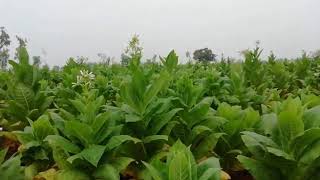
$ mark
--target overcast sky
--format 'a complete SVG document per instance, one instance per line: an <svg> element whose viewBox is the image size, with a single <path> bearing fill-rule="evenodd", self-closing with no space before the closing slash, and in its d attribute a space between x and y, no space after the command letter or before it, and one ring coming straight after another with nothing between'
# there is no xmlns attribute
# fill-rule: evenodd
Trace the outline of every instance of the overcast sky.
<svg viewBox="0 0 320 180"><path fill-rule="evenodd" d="M218 54L223 53L227 56L238 57L238 51L254 46L255 40L260 40L265 53L272 50L280 57L297 57L303 49L309 52L320 48L320 0L0 0L0 26L5 26L11 36L19 35L28 39L28 45L31 55L43 55L46 51L46 60L49 65L62 65L69 56L86 56L93 60L97 60L97 53L105 53L110 56L119 57L131 36L136 33L140 35L146 57L150 57L154 54L166 55L171 49L175 49L183 59L187 50L191 52L196 49L206 47L213 49ZM12 48L17 45L13 43Z"/></svg>

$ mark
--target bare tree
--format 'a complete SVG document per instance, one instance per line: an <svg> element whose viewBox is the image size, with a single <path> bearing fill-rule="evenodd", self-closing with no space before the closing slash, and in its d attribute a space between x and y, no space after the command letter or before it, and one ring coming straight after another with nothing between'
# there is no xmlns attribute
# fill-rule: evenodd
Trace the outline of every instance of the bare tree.
<svg viewBox="0 0 320 180"><path fill-rule="evenodd" d="M9 51L8 46L10 45L11 41L10 42L10 37L6 31L4 27L0 27L0 58L1 68L4 69L7 67L7 63L9 58Z"/></svg>

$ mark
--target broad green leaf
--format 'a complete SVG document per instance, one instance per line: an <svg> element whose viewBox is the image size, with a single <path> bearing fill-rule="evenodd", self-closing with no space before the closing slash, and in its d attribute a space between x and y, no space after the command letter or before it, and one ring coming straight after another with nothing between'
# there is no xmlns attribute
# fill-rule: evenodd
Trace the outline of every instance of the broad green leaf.
<svg viewBox="0 0 320 180"><path fill-rule="evenodd" d="M202 157L206 156L209 151L213 151L218 141L223 134L224 136L224 133L211 133L210 135L206 137L195 147L193 149L194 156L198 159Z"/></svg>
<svg viewBox="0 0 320 180"><path fill-rule="evenodd" d="M24 169L21 165L20 167L21 162L20 160L20 156L16 156L16 157L11 158L3 162L0 166L0 179L3 180L24 180Z"/></svg>
<svg viewBox="0 0 320 180"><path fill-rule="evenodd" d="M79 170L71 169L73 170L63 170L57 174L56 180L89 180L91 179L88 175L83 172Z"/></svg>
<svg viewBox="0 0 320 180"><path fill-rule="evenodd" d="M196 168L194 168L194 167L188 159L186 155L183 151L181 152L177 152L174 156L169 165L169 180L192 180L196 178Z"/></svg>
<svg viewBox="0 0 320 180"><path fill-rule="evenodd" d="M152 100L162 89L165 85L169 82L170 78L169 74L167 72L163 71L162 73L161 71L159 78L158 78L154 81L153 82L147 89L144 96L143 101L143 102L145 106L149 104Z"/></svg>
<svg viewBox="0 0 320 180"><path fill-rule="evenodd" d="M34 138L32 134L32 133L23 132L17 131L19 132L14 132L14 133L17 137L17 138L21 144L27 144L29 142L34 140Z"/></svg>
<svg viewBox="0 0 320 180"><path fill-rule="evenodd" d="M192 108L188 114L189 118L188 118L190 122L187 124L190 124L190 128L191 127L198 122L198 121L203 119L208 112L213 101L213 97L206 97L203 99L197 104Z"/></svg>
<svg viewBox="0 0 320 180"><path fill-rule="evenodd" d="M199 135L205 132L211 132L213 131L209 128L205 126L199 125L195 126L192 130L192 138L193 140Z"/></svg>
<svg viewBox="0 0 320 180"><path fill-rule="evenodd" d="M293 156L279 149L274 148L270 147L267 147L267 151L272 154L276 156L281 157L287 160L294 161L295 161L294 157L291 157Z"/></svg>
<svg viewBox="0 0 320 180"><path fill-rule="evenodd" d="M61 108L60 107L59 111L62 118L66 120L71 121L76 119L74 115L65 110Z"/></svg>
<svg viewBox="0 0 320 180"><path fill-rule="evenodd" d="M192 180L197 178L197 169L196 162L189 148L188 148L179 140L171 147L169 155L167 159L168 168L169 168L168 172L169 176L169 180L173 180L178 179L188 180L188 179Z"/></svg>
<svg viewBox="0 0 320 180"><path fill-rule="evenodd" d="M3 161L4 161L8 148L0 150L0 166Z"/></svg>
<svg viewBox="0 0 320 180"><path fill-rule="evenodd" d="M101 129L100 130L100 131L96 133L94 141L96 144L100 144L105 142L109 137L110 136L115 135L119 135L123 126L124 125L113 126L109 125L112 127L105 127Z"/></svg>
<svg viewBox="0 0 320 180"><path fill-rule="evenodd" d="M34 93L31 88L28 87L22 83L17 83L11 91L10 93L12 94L14 100L20 104L23 105L24 108L28 110L31 110L31 105L34 97Z"/></svg>
<svg viewBox="0 0 320 180"><path fill-rule="evenodd" d="M145 144L150 143L154 141L158 141L160 140L164 141L168 141L168 136L166 135L150 135L152 136L148 136L143 139L143 141Z"/></svg>
<svg viewBox="0 0 320 180"><path fill-rule="evenodd" d="M140 116L133 114L129 114L125 115L126 122L135 122L142 121L142 118Z"/></svg>
<svg viewBox="0 0 320 180"><path fill-rule="evenodd" d="M100 160L102 156L103 155L105 150L105 146L97 145L90 145L88 148L84 149L81 153L82 157L88 161L89 162L96 167L97 167L98 163Z"/></svg>
<svg viewBox="0 0 320 180"><path fill-rule="evenodd" d="M249 136L256 140L258 142L266 146L274 147L278 147L278 146L271 138L258 134L254 132L246 131L242 132L243 135Z"/></svg>
<svg viewBox="0 0 320 180"><path fill-rule="evenodd" d="M32 180L34 176L36 176L39 172L38 173L38 168L36 163L34 163L30 165L25 168L25 179L30 180Z"/></svg>
<svg viewBox="0 0 320 180"><path fill-rule="evenodd" d="M106 165L99 166L97 170L93 173L93 176L96 178L94 179L101 180L119 180L120 178L119 171L116 170L113 166L109 164L104 164Z"/></svg>
<svg viewBox="0 0 320 180"><path fill-rule="evenodd" d="M52 152L53 158L59 169L71 169L72 165L69 163L67 159L69 158L68 152L67 154L64 149L60 147L52 147Z"/></svg>
<svg viewBox="0 0 320 180"><path fill-rule="evenodd" d="M30 149L29 148L41 146L41 141L33 140L25 144L24 145L26 149Z"/></svg>
<svg viewBox="0 0 320 180"><path fill-rule="evenodd" d="M260 129L265 133L263 134L271 136L273 133L273 132L277 126L277 115L274 113L269 113L271 114L266 114L262 115L261 123L260 125Z"/></svg>
<svg viewBox="0 0 320 180"><path fill-rule="evenodd" d="M38 120L34 121L32 126L33 132L34 137L38 140L44 140L48 135L52 135L55 134L54 128L53 127L50 123L48 116L41 116Z"/></svg>
<svg viewBox="0 0 320 180"><path fill-rule="evenodd" d="M54 127L55 127L61 131L64 131L64 121L65 121L61 116L56 113L52 112L49 112L48 114L50 118L53 122L54 124L53 123Z"/></svg>
<svg viewBox="0 0 320 180"><path fill-rule="evenodd" d="M222 179L219 177L221 176L220 173L220 169L218 168L210 168L206 170L198 179L199 180L218 180Z"/></svg>
<svg viewBox="0 0 320 180"><path fill-rule="evenodd" d="M246 169L253 175L256 180L281 180L282 178L280 173L278 170L271 167L267 166L260 162L256 160L240 155L237 158L245 168Z"/></svg>
<svg viewBox="0 0 320 180"><path fill-rule="evenodd" d="M128 135L117 135L119 136L114 136L111 138L106 146L107 151L108 150L111 150L115 148L128 141L133 141L134 143L138 143L142 141L138 139L130 136Z"/></svg>
<svg viewBox="0 0 320 180"><path fill-rule="evenodd" d="M107 121L108 121L111 115L110 116L110 112L104 112L106 113L102 113L97 116L94 121L92 125L91 126L94 132L98 132L104 125L106 122Z"/></svg>
<svg viewBox="0 0 320 180"><path fill-rule="evenodd" d="M90 143L92 139L93 131L91 127L84 123L83 123L76 121L66 121L65 124L65 130L68 134L73 136L77 138L81 141L84 146L88 146Z"/></svg>
<svg viewBox="0 0 320 180"><path fill-rule="evenodd" d="M214 157L211 157L203 161L198 164L198 168L197 168L199 180L220 180L220 166L219 159L218 159Z"/></svg>
<svg viewBox="0 0 320 180"><path fill-rule="evenodd" d="M57 147L60 147L64 149L65 151L76 154L77 153L78 153L82 150L75 144L74 144L68 140L61 136L57 135L50 135L45 138L45 141L48 141L50 145Z"/></svg>
<svg viewBox="0 0 320 180"><path fill-rule="evenodd" d="M163 129L163 130L160 131L160 134L167 135L169 136L172 130L175 126L179 124L179 122L177 121L172 121L168 123Z"/></svg>
<svg viewBox="0 0 320 180"><path fill-rule="evenodd" d="M300 157L304 151L305 151L307 147L313 143L318 140L320 140L320 129L318 128L312 128L314 129L309 129L305 131L304 132L304 133L298 136L293 140L291 144L291 148L294 152L296 157Z"/></svg>
<svg viewBox="0 0 320 180"><path fill-rule="evenodd" d="M169 123L169 122L176 114L178 112L182 110L181 108L176 108L160 116L160 119L153 121L152 122L151 127L149 131L150 132L154 134L160 133L158 132L165 126Z"/></svg>
<svg viewBox="0 0 320 180"><path fill-rule="evenodd" d="M34 177L34 179L40 179L51 180L55 180L56 175L57 177L57 173L58 173L56 169L52 168L43 172L41 172Z"/></svg>
<svg viewBox="0 0 320 180"><path fill-rule="evenodd" d="M276 143L271 140L270 138L251 132L245 131L241 137L245 145L248 149L255 157L260 158L264 158L265 155L267 151L267 147L273 147L277 148L278 147Z"/></svg>
<svg viewBox="0 0 320 180"><path fill-rule="evenodd" d="M78 111L79 112L83 114L87 113L86 112L86 105L84 104L79 100L70 100L70 101L73 105Z"/></svg>
<svg viewBox="0 0 320 180"><path fill-rule="evenodd" d="M254 110L250 107L244 110L245 111L245 115L243 121L244 121L243 128L250 128L254 126L260 121L260 117L259 112Z"/></svg>
<svg viewBox="0 0 320 180"><path fill-rule="evenodd" d="M124 170L128 167L128 165L134 161L134 159L127 157L117 157L115 158L111 160L110 159L110 164L119 172L123 171Z"/></svg>
<svg viewBox="0 0 320 180"><path fill-rule="evenodd" d="M73 164L74 161L79 159L83 160L84 158L81 153L79 153L74 155L73 155L67 158L67 162L71 164Z"/></svg>
<svg viewBox="0 0 320 180"><path fill-rule="evenodd" d="M289 150L289 143L297 136L304 131L304 125L301 117L293 112L289 111L281 111L278 117L279 128L281 139L282 147L286 149L287 150Z"/></svg>
<svg viewBox="0 0 320 180"><path fill-rule="evenodd" d="M176 67L178 64L178 57L174 51L175 50L172 50L165 59L164 59L160 57L160 59L163 64L167 70L168 72L172 73L172 72Z"/></svg>
<svg viewBox="0 0 320 180"><path fill-rule="evenodd" d="M142 163L146 166L147 170L151 176L154 180L164 180L164 179L161 174L156 168L149 164L145 162Z"/></svg>
<svg viewBox="0 0 320 180"><path fill-rule="evenodd" d="M305 125L305 129L313 128L316 127L320 127L320 106L315 106L317 107L314 107L305 111L304 110L303 119Z"/></svg>
<svg viewBox="0 0 320 180"><path fill-rule="evenodd" d="M211 129L212 130L216 130L217 128L222 126L228 122L228 120L222 117L215 116L211 116L209 117L205 120L206 121L201 122L201 125L205 126Z"/></svg>
<svg viewBox="0 0 320 180"><path fill-rule="evenodd" d="M320 157L320 140L318 140L314 142L309 145L304 151L301 155L299 161L300 162L306 165L310 165L312 162Z"/></svg>
<svg viewBox="0 0 320 180"><path fill-rule="evenodd" d="M41 111L39 112L44 112L48 107L49 109L49 107L52 103L54 99L54 96L48 96L50 97L46 97L44 101L43 103L42 101L42 103L39 110Z"/></svg>

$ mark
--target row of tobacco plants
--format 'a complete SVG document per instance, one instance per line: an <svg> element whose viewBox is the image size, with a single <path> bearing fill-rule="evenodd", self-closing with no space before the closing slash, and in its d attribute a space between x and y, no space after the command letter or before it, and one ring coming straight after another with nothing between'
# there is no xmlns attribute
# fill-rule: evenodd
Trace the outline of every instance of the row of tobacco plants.
<svg viewBox="0 0 320 180"><path fill-rule="evenodd" d="M257 48L247 52L243 62L234 62L223 59L219 62L210 64L178 64L178 58L173 51L159 63L141 63L139 57L133 57L128 66L78 63L71 58L61 69L51 70L30 65L27 50L23 46L17 50L17 61L10 61L11 69L0 72L0 180L20 179L71 180L104 179L109 180L127 179L162 180L210 180L231 179L282 180L313 180L320 179L320 83L320 59L306 56L293 60L281 60L272 55L265 62L260 59L261 50Z"/></svg>

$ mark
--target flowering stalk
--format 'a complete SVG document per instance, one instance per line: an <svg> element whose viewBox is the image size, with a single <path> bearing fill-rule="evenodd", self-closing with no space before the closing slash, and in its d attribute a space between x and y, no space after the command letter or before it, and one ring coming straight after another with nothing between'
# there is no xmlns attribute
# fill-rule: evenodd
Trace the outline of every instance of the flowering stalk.
<svg viewBox="0 0 320 180"><path fill-rule="evenodd" d="M90 91L88 90L92 88L93 88L93 82L95 78L95 75L93 73L86 70L80 70L80 75L77 76L77 81L76 83L72 83L72 87L81 86L83 91L86 92Z"/></svg>

